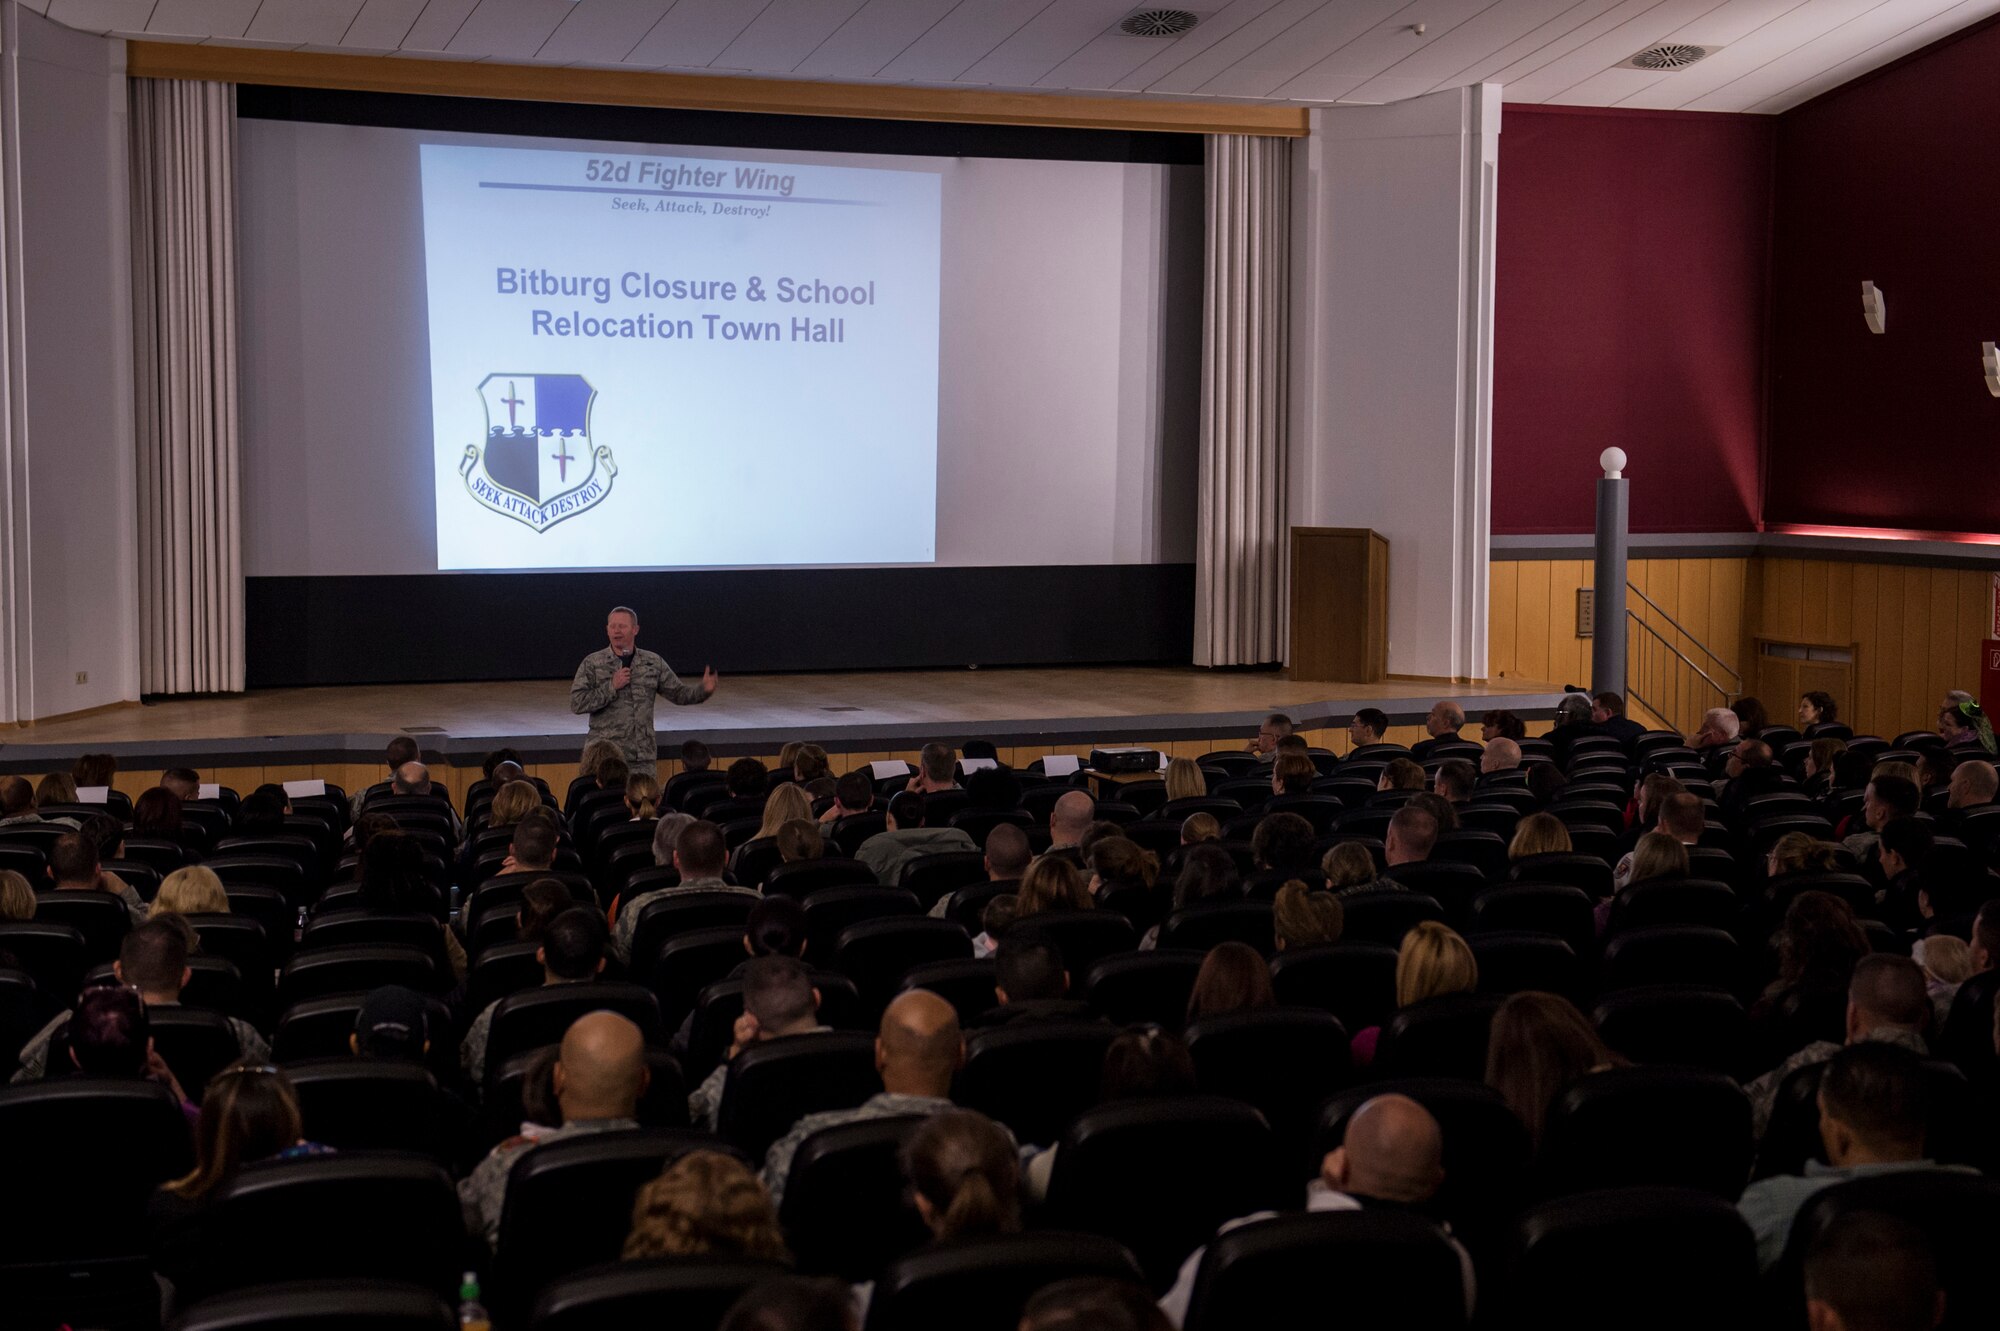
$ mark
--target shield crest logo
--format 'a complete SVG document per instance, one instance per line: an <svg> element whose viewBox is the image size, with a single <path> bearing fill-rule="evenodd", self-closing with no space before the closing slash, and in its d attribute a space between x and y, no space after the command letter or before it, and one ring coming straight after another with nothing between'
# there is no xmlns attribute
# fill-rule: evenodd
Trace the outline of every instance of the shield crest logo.
<svg viewBox="0 0 2000 1331"><path fill-rule="evenodd" d="M608 496L617 473L610 448L592 441L589 419L597 391L579 374L493 373L478 384L487 426L483 444L467 445L459 470L471 496L484 507L520 522L539 532L591 508Z"/></svg>

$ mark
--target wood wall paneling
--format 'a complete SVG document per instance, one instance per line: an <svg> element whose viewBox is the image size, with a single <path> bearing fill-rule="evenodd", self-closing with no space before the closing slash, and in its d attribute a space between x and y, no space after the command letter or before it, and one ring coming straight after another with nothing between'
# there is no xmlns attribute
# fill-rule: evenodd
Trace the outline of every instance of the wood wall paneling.
<svg viewBox="0 0 2000 1331"><path fill-rule="evenodd" d="M783 114L1189 133L1235 133L1280 137L1306 136L1308 107L1287 104L1192 101L863 83L836 83L471 61L453 61L173 43L132 42L127 45L127 76L184 79L410 94Z"/></svg>

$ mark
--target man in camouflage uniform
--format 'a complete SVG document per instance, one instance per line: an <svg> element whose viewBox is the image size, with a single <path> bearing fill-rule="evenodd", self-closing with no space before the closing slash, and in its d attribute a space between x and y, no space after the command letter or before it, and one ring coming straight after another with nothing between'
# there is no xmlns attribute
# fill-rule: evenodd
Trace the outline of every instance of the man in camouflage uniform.
<svg viewBox="0 0 2000 1331"><path fill-rule="evenodd" d="M1849 1046L1872 1041L1897 1045L1923 1059L1930 1053L1923 1032L1932 1014L1925 975L1919 964L1905 955L1875 953L1856 961L1850 978L1844 1043ZM1800 1068L1830 1061L1843 1045L1821 1039L1798 1050L1773 1069L1745 1085L1752 1109L1754 1134L1761 1140L1770 1125L1784 1080Z"/></svg>
<svg viewBox="0 0 2000 1331"><path fill-rule="evenodd" d="M599 1010L573 1022L562 1042L552 1077L564 1124L535 1138L516 1137L497 1145L458 1187L468 1229L484 1238L490 1247L498 1243L508 1177L515 1163L536 1146L584 1134L637 1128L637 1106L649 1081L642 1035L636 1024L616 1013Z"/></svg>
<svg viewBox="0 0 2000 1331"><path fill-rule="evenodd" d="M636 648L635 641L639 626L636 612L622 605L611 610L606 625L609 646L585 657L573 680L570 703L573 714L590 715L588 741L606 740L617 746L631 773L657 776L657 741L653 714L655 695L665 696L676 705L700 704L714 694L719 678L712 667L705 668L700 684L683 682L658 654Z"/></svg>
<svg viewBox="0 0 2000 1331"><path fill-rule="evenodd" d="M855 1108L814 1113L799 1119L788 1133L770 1147L761 1176L777 1209L781 1204L794 1156L807 1137L824 1128L888 1117L937 1114L954 1108L949 1096L954 1075L964 1062L965 1048L955 1008L937 995L923 989L901 993L883 1014L876 1044L876 1061L885 1089Z"/></svg>

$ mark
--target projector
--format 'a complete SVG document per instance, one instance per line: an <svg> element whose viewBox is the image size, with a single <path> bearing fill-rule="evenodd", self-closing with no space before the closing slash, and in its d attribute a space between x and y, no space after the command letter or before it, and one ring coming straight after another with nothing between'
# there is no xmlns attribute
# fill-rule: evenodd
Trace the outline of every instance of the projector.
<svg viewBox="0 0 2000 1331"><path fill-rule="evenodd" d="M1153 773L1160 769L1160 753L1156 750L1140 747L1094 748L1090 754L1090 765L1095 771L1108 774Z"/></svg>

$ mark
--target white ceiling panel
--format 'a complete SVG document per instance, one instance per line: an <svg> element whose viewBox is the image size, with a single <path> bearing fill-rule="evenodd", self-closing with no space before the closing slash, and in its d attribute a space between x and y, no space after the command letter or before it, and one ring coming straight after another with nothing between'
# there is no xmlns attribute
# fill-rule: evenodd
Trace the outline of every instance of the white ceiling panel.
<svg viewBox="0 0 2000 1331"><path fill-rule="evenodd" d="M340 41L341 45L367 50L394 50L400 48L426 5L426 0L366 0Z"/></svg>
<svg viewBox="0 0 2000 1331"><path fill-rule="evenodd" d="M242 37L261 0L158 0L146 24L146 31L151 34L228 38Z"/></svg>
<svg viewBox="0 0 2000 1331"><path fill-rule="evenodd" d="M44 12L51 19L85 31L104 31L117 30L135 33L143 32L156 0L55 0Z"/></svg>
<svg viewBox="0 0 2000 1331"><path fill-rule="evenodd" d="M569 10L535 54L535 60L551 63L620 63L666 12L672 0L597 0L567 6Z"/></svg>
<svg viewBox="0 0 2000 1331"><path fill-rule="evenodd" d="M805 78L862 79L872 77L955 9L962 0L869 0L794 68L794 73Z"/></svg>
<svg viewBox="0 0 2000 1331"><path fill-rule="evenodd" d="M340 43L362 8L363 0L283 0L283 3L267 3L257 10L245 34L246 39L286 43L293 45L312 44L335 45Z"/></svg>
<svg viewBox="0 0 2000 1331"><path fill-rule="evenodd" d="M1770 113L1785 109L2000 11L2000 0L1184 0L1199 23L1177 39L1134 39L1114 32L1117 21L1145 0L29 0L69 27L138 38L371 51L409 56L961 86L1228 98L1298 104L1390 101L1483 81L1501 83L1507 101ZM1658 74L1619 68L1634 52L1663 39L1721 48L1686 70Z"/></svg>
<svg viewBox="0 0 2000 1331"><path fill-rule="evenodd" d="M1131 0L1068 0L1049 7L1024 24L961 76L971 81L1012 85L1034 84L1115 26L1133 7Z"/></svg>
<svg viewBox="0 0 2000 1331"><path fill-rule="evenodd" d="M576 6L570 0L483 0L468 17L446 48L451 51L504 61L529 61Z"/></svg>
<svg viewBox="0 0 2000 1331"><path fill-rule="evenodd" d="M480 0L428 0L415 19L405 37L396 45L409 54L445 53L459 30L478 6Z"/></svg>
<svg viewBox="0 0 2000 1331"><path fill-rule="evenodd" d="M628 62L652 66L708 67L757 17L772 0L677 0L625 57Z"/></svg>
<svg viewBox="0 0 2000 1331"><path fill-rule="evenodd" d="M952 82L1037 16L1061 0L963 0L878 70L878 76L898 80Z"/></svg>
<svg viewBox="0 0 2000 1331"><path fill-rule="evenodd" d="M1434 0L1420 7L1414 5L1378 24L1327 53L1293 78L1273 88L1270 95L1286 99L1335 100L1423 48L1430 40L1431 31L1449 32L1483 14L1502 12L1506 7L1495 0ZM1426 31L1421 36L1414 31L1420 16Z"/></svg>
<svg viewBox="0 0 2000 1331"><path fill-rule="evenodd" d="M1860 75L1906 55L2000 11L2000 0L1968 0L1844 60L1819 70L1741 109L1766 113L1782 111L1817 96ZM1753 95L1757 90L1754 86L1746 91Z"/></svg>
<svg viewBox="0 0 2000 1331"><path fill-rule="evenodd" d="M859 9L864 0L774 0L717 58L717 64L750 69L792 71Z"/></svg>

